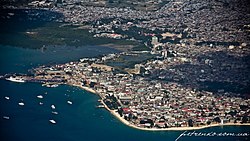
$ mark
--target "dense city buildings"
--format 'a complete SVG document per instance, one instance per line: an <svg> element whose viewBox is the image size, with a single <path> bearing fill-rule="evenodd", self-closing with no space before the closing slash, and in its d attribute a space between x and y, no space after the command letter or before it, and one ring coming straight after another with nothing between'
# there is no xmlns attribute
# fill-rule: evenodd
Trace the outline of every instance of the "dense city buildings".
<svg viewBox="0 0 250 141"><path fill-rule="evenodd" d="M78 61L48 66L41 66L32 70L32 75L16 76L26 81L43 83L47 85L62 84L77 86L95 93L100 96L102 104L118 118L126 124L141 129L170 129L188 127L192 129L220 124L224 125L231 124L249 124L250 109L249 88L250 84L249 65L249 46L250 16L247 1L226 0L222 1L214 0L208 2L195 0L189 1L183 0L151 1L153 6L146 10L149 1L145 1L145 6L125 7L114 0L111 5L108 1L81 1L72 0L68 1L35 1L28 4L28 8L41 8L64 14L57 21L78 25L82 28L87 29L93 37L110 38L118 40L133 40L145 46L143 49L105 55L94 58L83 58ZM134 5L141 5L133 1Z"/></svg>
<svg viewBox="0 0 250 141"><path fill-rule="evenodd" d="M206 125L225 124L249 123L249 98L234 92L224 92L224 90L219 90L216 92L212 92L209 90L196 89L192 87L192 77L189 86L171 81L166 81L164 77L174 77L180 75L181 72L170 69L171 65L182 63L190 59L183 59L179 57L170 58L170 57L163 60L153 60L147 61L147 63L137 64L134 66L138 73L117 73L113 67L107 66L101 58L84 58L79 61L51 66L42 66L33 70L34 76L22 76L21 78L26 81L33 82L39 82L47 84L67 84L83 88L97 94L101 97L102 101L106 108L113 112L115 116L120 116L122 120L137 128L164 129L173 129L169 127L202 127ZM162 71L171 71L177 75L171 74L164 75L158 72L158 68ZM114 57L108 59L113 59L124 53L111 55ZM197 69L204 73L206 70ZM199 75L196 74L196 79L199 79ZM138 52L135 53L131 52L130 55L132 54L136 55ZM196 72L195 67L191 71ZM183 74L183 78L188 77ZM103 58L108 58L107 56L101 57ZM213 78L206 78L208 79L213 80ZM192 63L200 63L194 61ZM204 81L207 79L203 80L197 80L200 81ZM159 78L153 78L157 76Z"/></svg>

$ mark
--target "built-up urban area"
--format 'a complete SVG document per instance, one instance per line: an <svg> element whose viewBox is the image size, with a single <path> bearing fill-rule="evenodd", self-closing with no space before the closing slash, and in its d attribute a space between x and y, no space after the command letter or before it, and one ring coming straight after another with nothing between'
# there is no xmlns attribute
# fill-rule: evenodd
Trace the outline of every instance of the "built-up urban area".
<svg viewBox="0 0 250 141"><path fill-rule="evenodd" d="M117 73L113 67L105 65L104 62L107 58L112 59L121 54L114 54L105 56L101 58L84 58L79 61L63 64L51 66L42 66L33 70L34 76L21 76L25 81L46 83L47 85L60 84L67 84L80 87L95 93L101 97L102 101L106 108L118 114L132 125L142 128L156 128L185 127L198 127L218 123L222 124L231 123L249 123L249 106L250 102L249 98L243 97L232 92L225 92L221 90L214 92L202 90L198 90L194 88L179 84L172 81L162 81L165 75L161 76L157 77L160 79L153 79L149 77L156 69L169 70L168 67L174 64L182 62L182 58L174 57L176 61L172 61L169 58L161 60L157 60L153 59L144 64L136 64L133 73ZM173 77L176 75L166 75L168 77ZM195 73L196 69L193 70Z"/></svg>
<svg viewBox="0 0 250 141"><path fill-rule="evenodd" d="M81 1L72 0L68 1L36 1L29 3L27 7L46 9L63 14L63 18L59 21L83 26L95 37L114 38L118 40L134 40L146 46L138 50L105 55L95 58L84 58L74 62L49 66L41 66L33 70L31 75L20 76L23 80L31 82L40 82L50 86L56 84L67 84L80 87L97 94L101 97L101 103L122 121L131 126L142 129L170 129L174 127L201 127L218 124L238 124L249 123L250 110L249 88L250 84L249 65L249 48L250 16L247 1L223 0L225 1L212 0L208 2L195 0L189 1L183 0L155 1L157 0L146 1L144 6L139 2L134 2L135 7L114 6L118 1L101 1ZM129 65L121 65L130 62L125 58L141 56L151 54L150 58L135 62ZM150 4L154 6L146 10Z"/></svg>

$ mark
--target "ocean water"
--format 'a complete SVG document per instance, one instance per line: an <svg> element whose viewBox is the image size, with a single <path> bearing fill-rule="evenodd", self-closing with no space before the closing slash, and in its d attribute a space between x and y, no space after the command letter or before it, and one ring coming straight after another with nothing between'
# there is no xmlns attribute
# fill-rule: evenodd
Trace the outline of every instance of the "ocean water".
<svg viewBox="0 0 250 141"><path fill-rule="evenodd" d="M119 121L106 110L95 107L99 104L97 95L90 93L78 88L64 85L54 88L49 88L41 86L39 83L16 83L3 80L0 80L0 137L1 141L30 141L59 141L98 141L102 140L115 141L170 141L175 140L185 131L142 131L128 127ZM28 49L6 46L0 46L0 75L7 73L27 73L28 70L39 65L42 65L60 63L77 60L83 57L91 57L106 53L117 52L117 50L108 48L95 46L81 47L82 48L66 47L50 48L44 52L40 50ZM250 126L225 126L223 127L214 127L196 131L197 132L207 133L211 132L222 133L250 133ZM199 137L195 136L189 137L185 136L178 139L181 141L186 141L201 140L208 141L212 140L217 141L217 140L222 141L226 140L231 141L240 140L249 140L249 136L243 137ZM51 104L56 106L57 115L52 114ZM52 125L49 121L50 119L54 119L57 123ZM21 101L25 102L25 106L20 106L17 104ZM44 99L38 99L37 95L43 95ZM72 105L67 104L68 100L73 101ZM3 116L9 116L9 120L3 118ZM11 98L8 100L4 99L7 96ZM43 105L38 104L42 101Z"/></svg>

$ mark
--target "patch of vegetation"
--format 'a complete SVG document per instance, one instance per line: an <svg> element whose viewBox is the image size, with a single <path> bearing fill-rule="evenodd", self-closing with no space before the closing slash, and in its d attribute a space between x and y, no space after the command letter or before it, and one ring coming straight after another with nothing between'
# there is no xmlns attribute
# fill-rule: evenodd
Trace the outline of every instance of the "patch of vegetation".
<svg viewBox="0 0 250 141"><path fill-rule="evenodd" d="M136 51L148 51L152 50L148 47L144 45L138 45L136 46L131 50Z"/></svg>
<svg viewBox="0 0 250 141"><path fill-rule="evenodd" d="M165 4L169 2L169 0L160 0L162 1L154 0L125 0L127 1L121 0L107 0L106 5L106 6L111 7L119 7L123 8L130 7L132 9L138 10L151 11L157 10L163 6Z"/></svg>
<svg viewBox="0 0 250 141"><path fill-rule="evenodd" d="M142 53L144 54L130 55L121 55L120 57L113 60L110 60L104 63L115 68L116 69L121 70L125 70L125 68L129 68L130 69L134 68L135 64L137 64L145 62L148 60L149 60L155 57L155 56L149 53Z"/></svg>
<svg viewBox="0 0 250 141"><path fill-rule="evenodd" d="M78 25L68 25L60 23L53 22L49 22L39 27L28 29L25 31L16 31L2 33L1 36L3 36L2 40L0 40L0 44L17 46L29 48L41 48L44 44L45 46L50 45L63 45L74 46L95 45L112 44L117 45L121 48L127 46L125 45L137 46L140 44L136 42L128 40L104 38L105 37L99 38L94 38L92 34L90 33L85 29L80 29L79 30Z"/></svg>

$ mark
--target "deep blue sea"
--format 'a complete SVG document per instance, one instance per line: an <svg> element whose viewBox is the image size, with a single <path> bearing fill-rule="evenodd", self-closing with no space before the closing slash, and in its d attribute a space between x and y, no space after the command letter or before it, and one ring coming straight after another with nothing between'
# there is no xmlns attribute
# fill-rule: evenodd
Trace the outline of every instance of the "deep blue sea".
<svg viewBox="0 0 250 141"><path fill-rule="evenodd" d="M41 86L39 83L16 83L3 80L0 80L0 135L1 141L86 141L98 141L102 140L115 141L169 141L176 140L183 131L158 131L152 132L146 131L142 131L128 127L120 122L105 109L95 108L98 104L98 96L75 87L63 85L55 88L49 88ZM27 73L28 70L39 65L61 63L77 60L83 57L90 57L113 52L117 52L116 50L104 47L94 46L78 47L80 48L70 47L52 47L45 51L31 49L27 49L9 46L0 46L0 75L7 73ZM250 131L250 126L225 126L223 127L216 127L195 131L205 133L211 132L222 133L245 133ZM208 141L212 140L219 141L249 140L249 136L245 137L193 137L182 137L178 139L181 141L190 141L197 140ZM58 115L52 114L51 104L53 104L57 108L53 111L57 111ZM56 120L57 124L52 124L48 121L52 119ZM25 102L25 106L20 106L17 104L21 101ZM38 99L37 95L43 95L44 99ZM67 104L68 100L73 101L72 105ZM9 116L9 120L3 118L3 116ZM5 99L7 95L10 99L9 100ZM42 101L43 105L38 104Z"/></svg>

